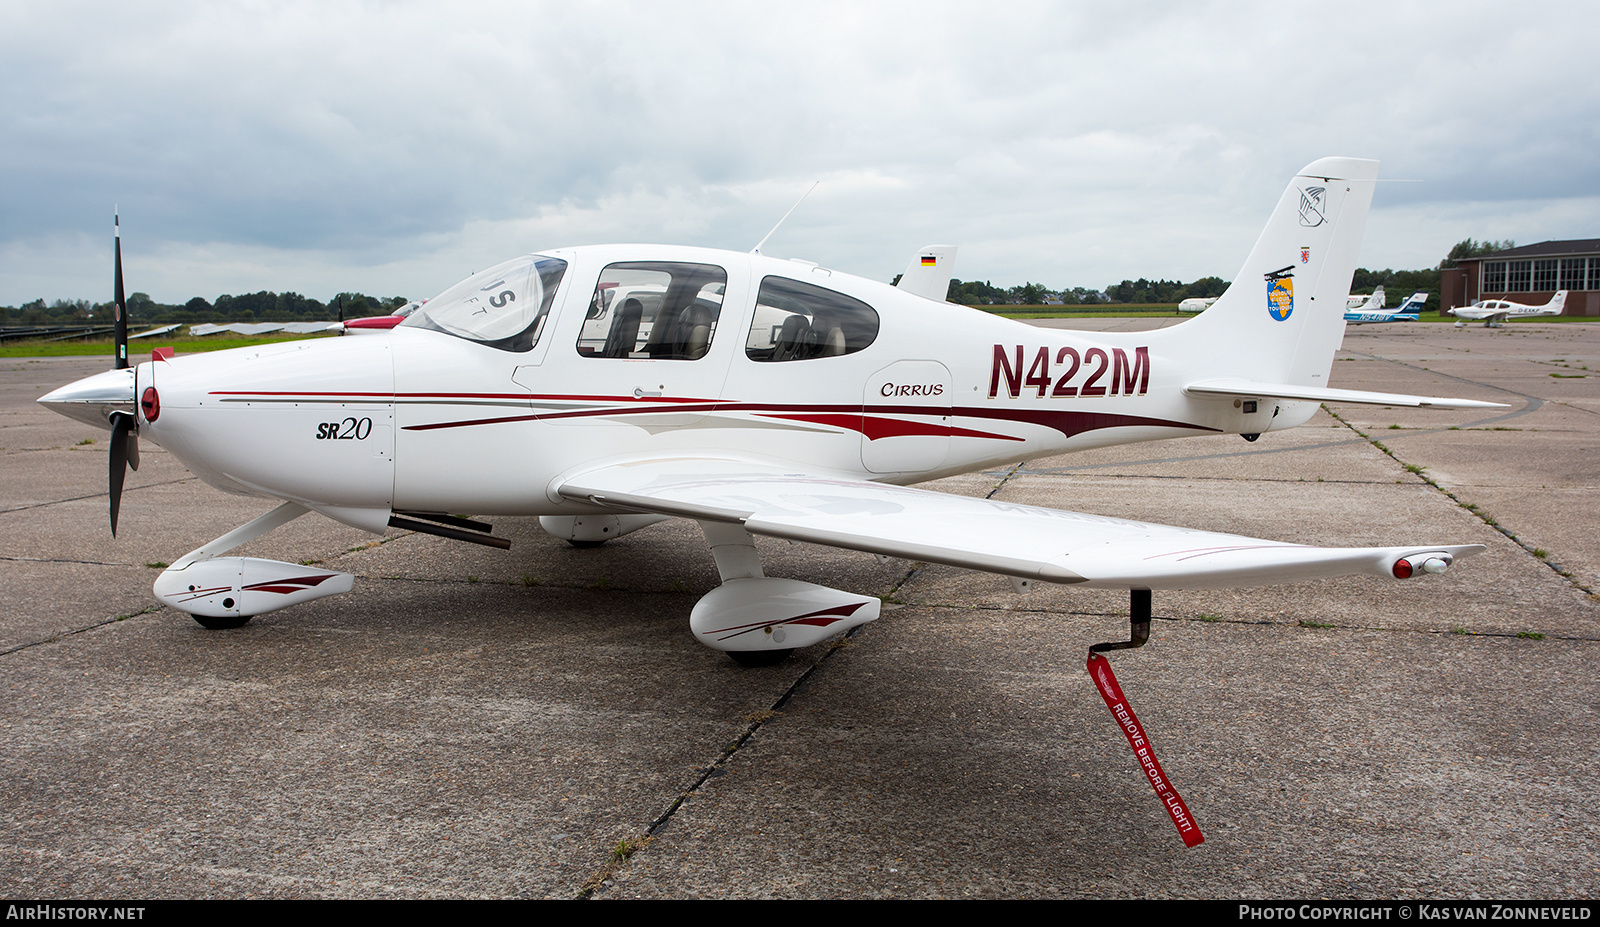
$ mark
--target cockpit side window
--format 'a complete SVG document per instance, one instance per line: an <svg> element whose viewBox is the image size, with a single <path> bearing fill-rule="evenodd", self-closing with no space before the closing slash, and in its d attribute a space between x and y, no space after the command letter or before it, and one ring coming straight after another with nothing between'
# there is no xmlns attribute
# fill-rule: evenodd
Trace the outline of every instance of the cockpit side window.
<svg viewBox="0 0 1600 927"><path fill-rule="evenodd" d="M567 266L566 260L541 255L528 255L505 262L473 275L419 306L400 325L438 331L506 351L525 352L537 344Z"/></svg>
<svg viewBox="0 0 1600 927"><path fill-rule="evenodd" d="M746 347L747 356L759 362L781 362L840 356L861 351L873 343L879 331L879 315L869 304L832 290L782 277L768 276L762 282Z"/></svg>
<svg viewBox="0 0 1600 927"><path fill-rule="evenodd" d="M672 360L698 360L708 352L719 318L726 286L726 272L720 266L671 262L633 262L608 265L601 273L575 348L582 357Z"/></svg>

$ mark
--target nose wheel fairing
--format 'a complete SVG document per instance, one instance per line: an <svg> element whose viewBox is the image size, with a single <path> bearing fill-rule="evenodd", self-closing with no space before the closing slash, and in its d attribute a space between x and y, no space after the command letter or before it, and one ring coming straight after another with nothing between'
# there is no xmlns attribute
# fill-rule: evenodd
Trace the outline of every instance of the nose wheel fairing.
<svg viewBox="0 0 1600 927"><path fill-rule="evenodd" d="M251 617L329 595L351 591L354 575L257 558L225 558L219 556L310 511L307 507L289 501L182 557L159 575L152 589L161 602L195 617L202 625L214 629L239 626Z"/></svg>
<svg viewBox="0 0 1600 927"><path fill-rule="evenodd" d="M168 569L159 576L152 589L162 602L198 618L245 619L325 596L351 591L354 575L264 559L231 557L200 561L181 569Z"/></svg>

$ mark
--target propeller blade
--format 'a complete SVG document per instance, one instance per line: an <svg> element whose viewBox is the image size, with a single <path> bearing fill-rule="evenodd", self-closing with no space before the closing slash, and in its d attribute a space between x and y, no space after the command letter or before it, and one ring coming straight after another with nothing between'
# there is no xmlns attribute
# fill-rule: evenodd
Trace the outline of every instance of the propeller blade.
<svg viewBox="0 0 1600 927"><path fill-rule="evenodd" d="M127 314L120 246L120 218L114 210L114 338L115 350L114 369L129 368L128 351Z"/></svg>
<svg viewBox="0 0 1600 927"><path fill-rule="evenodd" d="M109 482L110 520L113 538L116 534L121 498L128 461L128 450L130 439L135 440L133 429L133 416L124 412L116 412L111 414L112 432L110 444Z"/></svg>

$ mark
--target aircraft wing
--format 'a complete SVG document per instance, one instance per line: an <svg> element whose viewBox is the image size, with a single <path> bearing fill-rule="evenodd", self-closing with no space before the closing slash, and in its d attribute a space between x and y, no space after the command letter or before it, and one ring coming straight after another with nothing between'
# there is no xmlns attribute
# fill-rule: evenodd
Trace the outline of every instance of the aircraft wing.
<svg viewBox="0 0 1600 927"><path fill-rule="evenodd" d="M1322 548L1090 515L792 470L781 463L688 456L608 464L569 476L554 488L561 497L607 507L742 525L750 533L1039 580L1098 588L1187 589L1263 585L1353 574L1398 575L1397 561L1408 561L1404 570L1442 571L1454 558L1484 551L1481 544L1378 548Z"/></svg>
<svg viewBox="0 0 1600 927"><path fill-rule="evenodd" d="M1223 378L1212 378L1192 382L1184 387L1184 392L1192 396L1226 398L1269 398L1308 401L1415 407L1430 407L1444 409L1478 409L1507 408L1506 404L1464 399L1420 396L1286 384L1274 384L1243 379Z"/></svg>

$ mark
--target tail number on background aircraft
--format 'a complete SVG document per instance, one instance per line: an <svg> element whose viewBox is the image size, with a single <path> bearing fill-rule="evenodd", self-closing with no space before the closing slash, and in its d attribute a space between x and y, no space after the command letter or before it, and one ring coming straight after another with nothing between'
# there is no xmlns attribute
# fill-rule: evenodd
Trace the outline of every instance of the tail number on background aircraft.
<svg viewBox="0 0 1600 927"><path fill-rule="evenodd" d="M348 417L339 422L319 423L316 437L320 440L364 440L369 436L372 428L372 419L365 417L360 418Z"/></svg>
<svg viewBox="0 0 1600 927"><path fill-rule="evenodd" d="M1090 348L1081 353L1074 347L1052 348L1039 346L1030 363L1025 366L1025 348L1019 344L1008 350L1006 346L994 345L989 398L996 398L1003 380L1010 398L1018 398L1024 388L1034 388L1038 397L1047 396L1065 398L1147 394L1150 373L1148 346L1135 347L1132 360L1122 348ZM1064 372L1052 379L1052 355L1057 369L1064 367ZM1081 371L1085 376L1080 385L1072 384ZM1111 379L1103 383L1108 373Z"/></svg>

